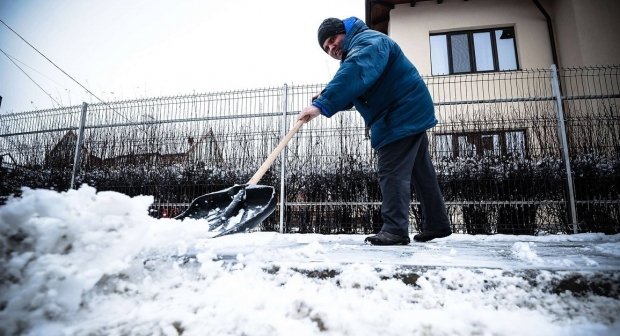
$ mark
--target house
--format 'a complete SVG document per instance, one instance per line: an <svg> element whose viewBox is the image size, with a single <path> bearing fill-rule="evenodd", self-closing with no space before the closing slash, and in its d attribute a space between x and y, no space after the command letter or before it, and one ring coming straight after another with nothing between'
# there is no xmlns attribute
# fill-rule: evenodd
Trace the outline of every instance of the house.
<svg viewBox="0 0 620 336"><path fill-rule="evenodd" d="M219 164L223 162L223 156L212 130L210 129L196 141L192 136L179 142L160 141L158 146L153 146L147 150L145 146L133 146L123 147L124 153L117 153L113 157L101 158L93 155L87 143L82 148L81 165L89 167L98 167L103 166L110 167L126 165L168 165L192 162L198 162ZM67 168L73 165L77 136L74 131L69 131L46 153L45 162L47 167L60 168Z"/></svg>
<svg viewBox="0 0 620 336"><path fill-rule="evenodd" d="M45 160L45 166L53 168L58 168L69 167L73 165L75 148L77 139L77 135L73 131L69 131L62 136L62 138L46 153Z"/></svg>
<svg viewBox="0 0 620 336"><path fill-rule="evenodd" d="M530 125L533 118L545 113L553 117L553 101L543 98L553 96L547 72L553 63L560 68L620 65L620 38L616 35L620 28L620 1L614 0L410 0L366 0L366 22L370 28L386 33L397 42L427 80L435 102L439 102L438 114L441 123L435 130L433 138L434 153L438 156L508 155L528 156L528 148L540 148L542 143L557 135L547 133L546 138L534 136L544 133ZM595 88L600 96L609 96L619 83L617 73L601 78L595 72L586 76L573 78L572 83L559 85L574 96L592 95L591 88ZM565 113L580 112L577 102L564 105ZM601 110L608 110L613 101L592 100L593 105L602 104ZM504 118L494 124L489 122L499 117ZM542 75L531 71L539 68ZM446 127L458 123L458 127Z"/></svg>
<svg viewBox="0 0 620 336"><path fill-rule="evenodd" d="M201 137L197 142L192 138L188 138L188 143L190 144L190 148L187 150L186 154L189 160L193 162L209 162L222 163L224 160L222 150L219 145L216 139L212 129L210 128L208 132Z"/></svg>
<svg viewBox="0 0 620 336"><path fill-rule="evenodd" d="M525 69L547 69L552 64L562 67L620 64L620 38L616 35L620 28L620 2L616 0L585 1L581 0L385 0L366 0L366 21L371 28L389 35L397 41L422 74L437 75Z"/></svg>
<svg viewBox="0 0 620 336"><path fill-rule="evenodd" d="M77 134L73 131L67 131L61 138L50 150L46 152L45 159L45 166L49 168L56 168L60 169L72 167L75 159L75 149L77 141ZM82 148L82 151L80 159L81 165L97 165L101 164L102 160L94 155L86 148Z"/></svg>
<svg viewBox="0 0 620 336"><path fill-rule="evenodd" d="M102 164L105 166L134 165L164 165L181 164L190 162L195 163L200 163L219 164L223 162L223 156L211 128L197 140L190 136L180 142L172 141L165 141L166 139L159 139L149 146L147 151L141 146L133 146L127 149L129 153L118 155L104 159Z"/></svg>

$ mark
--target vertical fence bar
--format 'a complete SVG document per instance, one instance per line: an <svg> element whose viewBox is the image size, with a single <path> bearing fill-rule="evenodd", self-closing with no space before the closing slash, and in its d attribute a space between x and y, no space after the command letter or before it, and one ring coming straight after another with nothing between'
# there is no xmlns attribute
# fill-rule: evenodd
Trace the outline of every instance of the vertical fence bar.
<svg viewBox="0 0 620 336"><path fill-rule="evenodd" d="M286 206L285 180L287 153L287 148L285 147L282 153L281 160L280 192L280 206L279 229L280 233L284 233L284 217ZM283 138L287 133L287 123L288 89L288 85L284 84L283 88L282 97L282 128L281 133Z"/></svg>
<svg viewBox="0 0 620 336"><path fill-rule="evenodd" d="M568 144L562 102L562 98L560 90L558 70L555 64L551 65L552 81L552 88L556 103L557 120L562 159L565 167L567 179L567 185L569 200L570 219L573 227L573 233L578 233L578 227L576 209L574 187L568 149Z"/></svg>
<svg viewBox="0 0 620 336"><path fill-rule="evenodd" d="M79 170L81 155L81 150L83 142L84 136L84 129L85 125L86 115L88 104L83 101L81 114L80 119L80 124L78 132L78 138L76 144L74 160L72 173L70 186L71 190L75 188L75 179L77 174Z"/></svg>

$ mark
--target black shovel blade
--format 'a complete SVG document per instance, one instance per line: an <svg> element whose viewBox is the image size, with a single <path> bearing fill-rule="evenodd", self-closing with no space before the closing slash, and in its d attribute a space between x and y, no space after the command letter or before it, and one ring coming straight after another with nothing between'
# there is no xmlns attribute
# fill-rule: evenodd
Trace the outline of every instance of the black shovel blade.
<svg viewBox="0 0 620 336"><path fill-rule="evenodd" d="M203 195L193 200L188 209L174 219L183 219L187 218L202 219L207 219L210 232L216 233L215 238L223 235L246 231L255 227L268 217L274 211L276 206L275 190L272 186L258 185L235 185L235 186L219 191Z"/></svg>

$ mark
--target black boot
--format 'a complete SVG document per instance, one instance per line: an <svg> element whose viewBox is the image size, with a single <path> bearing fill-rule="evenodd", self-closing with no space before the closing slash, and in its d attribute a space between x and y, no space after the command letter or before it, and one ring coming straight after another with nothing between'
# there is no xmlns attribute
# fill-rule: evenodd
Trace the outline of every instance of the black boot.
<svg viewBox="0 0 620 336"><path fill-rule="evenodd" d="M402 236L393 234L386 232L382 231L377 234L366 238L364 242L374 245L407 245L411 242L408 236Z"/></svg>
<svg viewBox="0 0 620 336"><path fill-rule="evenodd" d="M436 238L442 238L450 236L452 234L451 229L444 229L446 230L434 231L425 231L415 235L413 239L417 242L426 242Z"/></svg>

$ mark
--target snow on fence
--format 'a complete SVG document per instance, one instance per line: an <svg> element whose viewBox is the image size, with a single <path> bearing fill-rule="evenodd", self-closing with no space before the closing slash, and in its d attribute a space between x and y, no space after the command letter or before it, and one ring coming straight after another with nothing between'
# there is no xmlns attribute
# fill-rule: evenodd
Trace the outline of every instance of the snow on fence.
<svg viewBox="0 0 620 336"><path fill-rule="evenodd" d="M425 78L435 102L439 125L429 132L433 157L455 231L474 234L520 234L596 232L620 233L620 121L618 107L620 95L620 66L581 68L515 71ZM179 213L197 196L247 181L266 158L294 121L296 115L324 85L282 86L284 87L91 104L58 109L0 115L0 195L18 194L21 186L65 190L86 183L100 190L114 190L130 195L147 194L156 196L151 215L159 217L171 217ZM277 187L280 201L276 213L265 222L262 229L290 232L350 233L372 233L380 228L380 197L375 170L376 158L367 139L363 120L353 111L344 111L331 118L318 118L303 127L260 183ZM417 231L422 220L415 194L411 209L412 231Z"/></svg>

